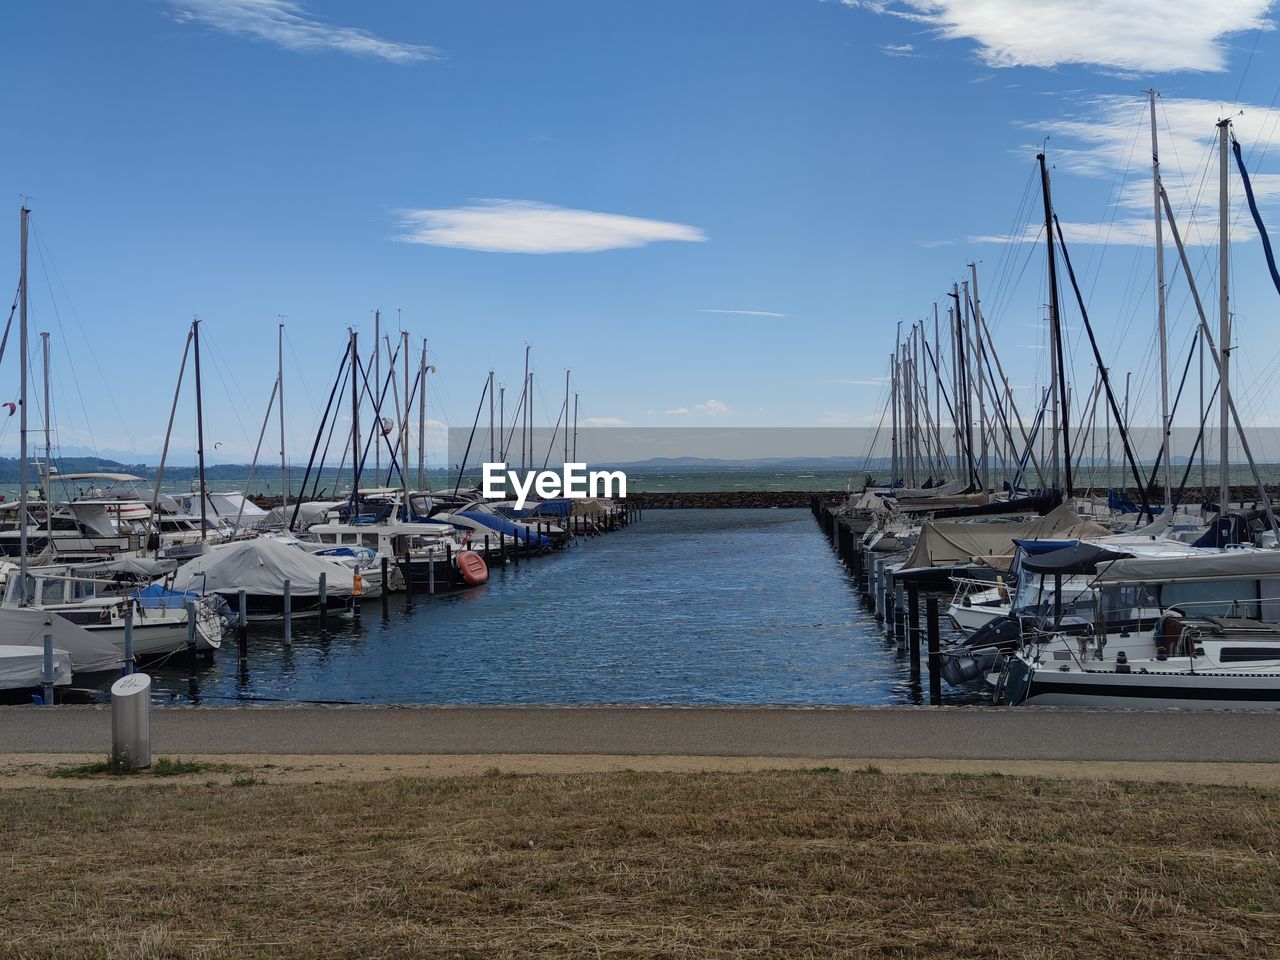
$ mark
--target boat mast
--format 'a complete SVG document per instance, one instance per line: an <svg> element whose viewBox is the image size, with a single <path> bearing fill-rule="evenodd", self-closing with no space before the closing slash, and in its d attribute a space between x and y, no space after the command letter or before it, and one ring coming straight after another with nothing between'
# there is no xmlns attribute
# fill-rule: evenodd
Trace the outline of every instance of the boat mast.
<svg viewBox="0 0 1280 960"><path fill-rule="evenodd" d="M27 390L28 309L27 260L29 209L23 205L20 210L20 394L19 401L20 415L19 496L20 606L27 606L28 520L28 507Z"/></svg>
<svg viewBox="0 0 1280 960"><path fill-rule="evenodd" d="M286 457L285 424L285 408L283 374L283 353L284 317L282 313L279 317L280 322L278 328L278 384L280 451L281 485L282 493L282 514L288 506L289 498L289 490Z"/></svg>
<svg viewBox="0 0 1280 960"><path fill-rule="evenodd" d="M44 438L45 442L45 480L44 485L49 543L52 545L53 539L52 475L51 456L50 373L49 332L41 332L43 369Z"/></svg>
<svg viewBox="0 0 1280 960"><path fill-rule="evenodd" d="M1229 198L1228 145L1231 121L1225 118L1218 123L1220 147L1219 206L1219 303L1220 325L1219 341L1220 411L1220 485L1219 517L1225 516L1229 505L1230 489L1229 466L1229 424L1230 394L1229 364L1231 348L1229 298Z"/></svg>
<svg viewBox="0 0 1280 960"><path fill-rule="evenodd" d="M983 489L984 494L990 489L990 469L984 384L986 380L985 361L985 350L979 327L981 323L976 262L970 262L969 266L971 275L971 288L973 319L974 357L978 372L977 376L980 425L980 433L982 444L980 466ZM994 405L995 397L993 388L992 400Z"/></svg>
<svg viewBox="0 0 1280 960"><path fill-rule="evenodd" d="M898 381L897 350L895 346L895 351L891 355L891 466L890 487L894 484L898 477L899 460L898 423Z"/></svg>
<svg viewBox="0 0 1280 960"><path fill-rule="evenodd" d="M373 443L375 455L375 476L381 477L380 444L377 439L381 430L381 415L380 406L382 385L380 360L381 356L380 309L375 309L374 351L373 356L374 373L372 394L374 405L375 418L378 422L374 433L375 439Z"/></svg>
<svg viewBox="0 0 1280 960"><path fill-rule="evenodd" d="M1148 91L1150 107L1150 121L1152 152L1153 192L1155 231L1156 285L1161 397L1162 437L1161 450L1165 512L1171 515L1172 505L1172 475L1171 464L1172 450L1168 376L1166 314L1166 297L1163 246L1163 221L1160 197L1161 180L1159 162L1156 116L1156 91L1152 87Z"/></svg>
<svg viewBox="0 0 1280 960"><path fill-rule="evenodd" d="M576 444L578 433L578 421L579 395L575 391L574 396L573 425L573 436L572 451L573 461L577 463L576 452Z"/></svg>
<svg viewBox="0 0 1280 960"><path fill-rule="evenodd" d="M565 420L564 443L564 462L566 465L569 461L569 448L570 444L569 427L569 409L570 387L570 370L566 369L565 376L565 393L564 412Z"/></svg>
<svg viewBox="0 0 1280 960"><path fill-rule="evenodd" d="M410 374L409 369L409 331L401 330L401 348L403 355L403 370L404 404L401 431L400 469L404 494L404 518L407 523L411 518L409 471ZM419 381L418 389L422 390L425 385Z"/></svg>
<svg viewBox="0 0 1280 960"><path fill-rule="evenodd" d="M494 384L494 370L490 368L489 375L488 389L489 399L489 441L490 453L489 462L496 462L495 455L495 407Z"/></svg>
<svg viewBox="0 0 1280 960"><path fill-rule="evenodd" d="M198 317L193 319L193 347L197 424L198 487L199 487L201 527L201 543L205 542L207 535L206 479L204 449L202 391L199 326L200 321Z"/></svg>
<svg viewBox="0 0 1280 960"><path fill-rule="evenodd" d="M522 418L521 425L521 470L523 474L526 469L526 453L527 449L526 436L526 426L528 422L529 392L530 383L529 364L530 345L526 344L524 367L524 381L523 385L524 397L521 413Z"/></svg>
<svg viewBox="0 0 1280 960"><path fill-rule="evenodd" d="M1053 470L1056 481L1059 464L1059 432L1060 434L1066 497L1074 497L1070 449L1069 420L1069 401L1067 391L1062 344L1056 261L1053 238L1052 207L1048 174L1045 155L1041 152L1037 157L1041 171L1043 206L1044 206L1050 301L1051 342L1053 351L1053 377L1057 384L1057 390L1054 394L1054 433L1053 440L1054 462Z"/></svg>
<svg viewBox="0 0 1280 960"><path fill-rule="evenodd" d="M353 464L353 477L352 494L353 521L358 518L359 502L359 485L361 468L360 457L359 402L359 381L360 363L358 353L358 332L352 327L349 334L350 343L352 421L351 433Z"/></svg>
<svg viewBox="0 0 1280 960"><path fill-rule="evenodd" d="M427 339L424 337L421 354L419 373L420 380L419 391L418 486L421 491L426 491L425 472L425 431L426 409L426 393L427 389L426 372Z"/></svg>

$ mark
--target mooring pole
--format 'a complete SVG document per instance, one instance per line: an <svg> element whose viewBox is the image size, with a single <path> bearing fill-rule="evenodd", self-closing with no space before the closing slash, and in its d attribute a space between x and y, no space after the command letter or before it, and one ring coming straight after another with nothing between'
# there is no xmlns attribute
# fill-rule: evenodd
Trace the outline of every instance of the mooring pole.
<svg viewBox="0 0 1280 960"><path fill-rule="evenodd" d="M941 662L939 628L939 614L938 599L934 597L927 597L926 603L927 637L930 699L931 705L941 705Z"/></svg>
<svg viewBox="0 0 1280 960"><path fill-rule="evenodd" d="M292 613L291 580L286 578L283 584L283 641L286 646L291 645L292 639Z"/></svg>
<svg viewBox="0 0 1280 960"><path fill-rule="evenodd" d="M919 589L917 583L909 582L907 586L908 602L908 639L910 662L910 678L913 685L918 686L920 682L920 634L919 611Z"/></svg>

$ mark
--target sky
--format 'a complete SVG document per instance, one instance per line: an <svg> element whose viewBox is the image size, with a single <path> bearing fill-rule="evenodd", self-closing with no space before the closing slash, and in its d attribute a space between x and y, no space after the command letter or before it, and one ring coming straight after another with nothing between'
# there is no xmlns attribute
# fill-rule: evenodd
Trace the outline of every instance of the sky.
<svg viewBox="0 0 1280 960"><path fill-rule="evenodd" d="M38 331L51 332L54 443L61 451L154 461L162 443L188 325L201 318L206 442L211 459L242 462L252 455L276 374L276 329L283 314L288 458L304 463L351 326L368 346L379 308L384 332L410 331L413 356L429 340L431 420L457 428L469 426L489 370L516 395L530 344L538 422L556 421L569 368L583 425L734 427L875 426L897 327L926 317L975 262L982 301L1009 377L1028 408L1045 381L1045 282L1036 151L1047 150L1054 198L1108 364L1131 375L1135 418L1158 412L1148 86L1156 89L1162 172L1212 319L1216 324L1216 119L1232 114L1268 223L1280 224L1278 17L1266 0L1040 0L651 0L517 0L342 3L331 0L72 0L6 6L0 67L9 135L0 170L13 218L0 235L0 258L17 288L19 205L33 209L29 277L35 417L40 418ZM1280 344L1272 329L1280 303L1232 172L1232 292L1242 415L1272 426ZM1169 248L1169 362L1181 368L1195 316ZM1065 312L1076 390L1089 392L1094 365L1073 307ZM192 462L194 409L188 378L176 419L171 462ZM17 350L0 361L0 392L18 398ZM0 454L17 451L17 417L0 420ZM269 430L263 458L278 456Z"/></svg>

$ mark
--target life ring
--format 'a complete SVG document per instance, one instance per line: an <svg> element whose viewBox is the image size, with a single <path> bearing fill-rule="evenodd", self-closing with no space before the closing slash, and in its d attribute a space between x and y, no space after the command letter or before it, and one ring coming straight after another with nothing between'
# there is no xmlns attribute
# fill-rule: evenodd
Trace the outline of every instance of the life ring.
<svg viewBox="0 0 1280 960"><path fill-rule="evenodd" d="M473 586L480 585L486 583L488 578L488 567L484 560L477 552L467 550L459 553L456 558L456 566L464 581Z"/></svg>

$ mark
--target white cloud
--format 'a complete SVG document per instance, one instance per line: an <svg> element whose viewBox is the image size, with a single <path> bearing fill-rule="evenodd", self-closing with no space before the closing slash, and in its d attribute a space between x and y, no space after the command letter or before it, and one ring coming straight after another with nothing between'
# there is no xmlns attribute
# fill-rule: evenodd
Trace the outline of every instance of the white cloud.
<svg viewBox="0 0 1280 960"><path fill-rule="evenodd" d="M914 47L911 43L903 44L892 44L887 43L879 45L881 52L890 57L919 58L921 55L915 51Z"/></svg>
<svg viewBox="0 0 1280 960"><path fill-rule="evenodd" d="M718 415L728 413L730 409L728 405L720 401L712 399L694 406L696 410L713 415Z"/></svg>
<svg viewBox="0 0 1280 960"><path fill-rule="evenodd" d="M596 417L592 418L587 418L582 421L585 426L592 427L613 427L624 426L626 422L621 419L612 417Z"/></svg>
<svg viewBox="0 0 1280 960"><path fill-rule="evenodd" d="M436 58L438 54L432 47L386 40L359 28L334 25L308 14L298 0L167 0L175 10L174 17L180 22L197 22L229 34L271 42L290 50L304 52L334 50L358 56L371 57L401 64Z"/></svg>
<svg viewBox="0 0 1280 960"><path fill-rule="evenodd" d="M719 309L703 308L699 312L711 314L733 315L762 318L786 318L792 316L788 314L765 311L753 310L731 309Z"/></svg>
<svg viewBox="0 0 1280 960"><path fill-rule="evenodd" d="M1021 125L1040 140L1049 136L1048 157L1056 175L1069 174L1110 182L1127 170L1123 191L1112 199L1114 213L1102 222L1077 222L1063 218L1061 224L1068 243L1150 246L1154 244L1147 97L1101 96L1082 101L1077 115ZM1216 123L1225 110L1219 101L1160 98L1156 104L1162 181L1176 215L1179 233L1187 247L1216 244L1218 226L1216 156L1210 152L1218 137ZM1280 127L1280 109L1245 105L1232 121L1248 162L1250 144L1269 142ZM1263 209L1280 198L1280 175L1249 171L1257 200ZM1034 221L1018 234L969 237L970 242L987 243L1043 242L1043 224ZM1250 218L1233 216L1232 240L1248 240L1256 236ZM1244 195L1232 160L1231 184L1234 204ZM1028 158L1040 149L1038 143L1023 148ZM1166 227L1165 239L1172 249L1172 236Z"/></svg>
<svg viewBox="0 0 1280 960"><path fill-rule="evenodd" d="M880 378L852 379L828 379L821 382L832 384L867 386L881 386L889 382L889 378L882 377Z"/></svg>
<svg viewBox="0 0 1280 960"><path fill-rule="evenodd" d="M929 26L938 36L946 40L967 39L977 43L979 60L990 67L1030 66L1048 68L1064 64L1080 64L1143 72L1216 71L1226 70L1225 37L1244 31L1273 26L1264 18L1272 0L1220 0L1210 5L1201 0L952 0L840 0L847 6L858 7Z"/></svg>
<svg viewBox="0 0 1280 960"><path fill-rule="evenodd" d="M569 209L524 200L480 200L467 207L400 211L402 225L408 232L396 239L406 242L493 252L546 254L572 252L596 252L614 249L639 247L656 241L678 241L699 242L708 239L703 231L691 226L614 214Z"/></svg>
<svg viewBox="0 0 1280 960"><path fill-rule="evenodd" d="M677 408L668 409L663 412L667 415L688 415L690 412L687 407L675 407Z"/></svg>

